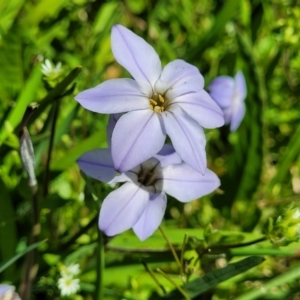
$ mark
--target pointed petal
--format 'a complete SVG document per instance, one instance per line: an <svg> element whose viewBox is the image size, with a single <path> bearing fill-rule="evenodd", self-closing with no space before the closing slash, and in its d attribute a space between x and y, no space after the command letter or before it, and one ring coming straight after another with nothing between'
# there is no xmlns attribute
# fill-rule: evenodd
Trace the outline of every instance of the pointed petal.
<svg viewBox="0 0 300 300"><path fill-rule="evenodd" d="M172 145L165 144L163 147L154 157L155 158L159 160L161 168L168 165L173 164L181 163L182 161L182 160Z"/></svg>
<svg viewBox="0 0 300 300"><path fill-rule="evenodd" d="M167 198L165 192L160 194L153 194L150 199L142 215L138 221L133 227L134 232L138 236L140 240L144 240L151 236L161 223L164 215L167 203Z"/></svg>
<svg viewBox="0 0 300 300"><path fill-rule="evenodd" d="M161 63L159 58L157 54L153 48L143 39L126 28L120 25L115 25L112 30L112 49L114 56L120 65L121 64L131 74L136 81L146 89L145 91L149 97L152 93L152 88L159 77L161 72Z"/></svg>
<svg viewBox="0 0 300 300"><path fill-rule="evenodd" d="M159 114L156 113L149 109L150 110L136 111L128 113L122 116L117 123L112 138L112 156L116 170L123 172L130 170L139 164L150 158L160 151L163 146L166 137Z"/></svg>
<svg viewBox="0 0 300 300"><path fill-rule="evenodd" d="M234 94L235 86L235 82L233 78L228 76L219 76L213 80L209 87L209 93L212 98L216 101L221 108L225 108L231 105Z"/></svg>
<svg viewBox="0 0 300 300"><path fill-rule="evenodd" d="M181 163L183 164L171 165L163 168L163 188L166 193L172 196L182 202L188 202L196 199L210 193L216 189L220 186L220 181L216 174L210 170L206 168L205 176L195 170L185 163Z"/></svg>
<svg viewBox="0 0 300 300"><path fill-rule="evenodd" d="M109 149L111 146L111 140L113 131L117 122L122 115L123 114L112 114L108 116L110 117L109 118L108 123L106 129L106 138Z"/></svg>
<svg viewBox="0 0 300 300"><path fill-rule="evenodd" d="M243 102L239 103L236 107L233 107L232 112L231 120L230 125L230 131L233 132L237 130L240 124L244 117L245 113L245 103Z"/></svg>
<svg viewBox="0 0 300 300"><path fill-rule="evenodd" d="M190 64L189 64L182 60L174 60L165 66L162 72L160 77L155 85L155 90L159 93L164 95L170 100L175 99L175 98L188 93L197 92L203 89L204 85L204 79L197 68Z"/></svg>
<svg viewBox="0 0 300 300"><path fill-rule="evenodd" d="M164 118L164 122L167 134L171 139L173 145L176 151L180 156L182 160L189 164L194 169L204 174L206 169L206 156L205 147L206 141L204 133L202 127L195 121L190 117L179 107L178 107L172 111L167 111L162 114Z"/></svg>
<svg viewBox="0 0 300 300"><path fill-rule="evenodd" d="M236 92L239 96L241 100L241 101L245 100L247 93L247 88L245 78L242 72L240 70L235 76L236 88Z"/></svg>
<svg viewBox="0 0 300 300"><path fill-rule="evenodd" d="M112 159L110 149L96 149L87 152L80 157L77 161L77 163L82 171L89 176L103 182L108 182L113 179L115 175L115 171Z"/></svg>
<svg viewBox="0 0 300 300"><path fill-rule="evenodd" d="M100 211L99 224L99 228L108 236L113 236L122 232L132 227L139 219L143 213L146 207L149 200L149 193L136 184L131 182L127 182L119 188L108 195L105 199L103 203Z"/></svg>
<svg viewBox="0 0 300 300"><path fill-rule="evenodd" d="M178 105L190 116L204 128L213 128L220 127L224 125L224 118L223 113L221 109L218 105L210 96L206 91L202 90L197 93L187 94L176 98L170 107L169 111L176 105Z"/></svg>
<svg viewBox="0 0 300 300"><path fill-rule="evenodd" d="M134 110L145 109L149 108L149 100L146 96L142 94L138 85L134 80L130 79L112 79L106 81L99 85L93 88L84 91L78 94L75 98L83 107L91 111L99 113L104 113L112 114L130 111Z"/></svg>

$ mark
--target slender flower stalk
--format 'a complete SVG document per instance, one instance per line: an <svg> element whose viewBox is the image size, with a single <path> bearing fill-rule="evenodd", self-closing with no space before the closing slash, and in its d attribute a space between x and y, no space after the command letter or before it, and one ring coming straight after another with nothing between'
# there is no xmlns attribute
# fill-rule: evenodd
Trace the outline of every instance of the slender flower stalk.
<svg viewBox="0 0 300 300"><path fill-rule="evenodd" d="M204 79L197 68L180 59L172 61L163 68L156 52L146 41L121 25L117 25L112 28L111 42L112 46L112 51L117 61L131 74L134 79L112 79L78 94L75 99L86 109L99 113L117 114L124 113L117 121L112 133L111 144L112 157L115 169L121 172L126 172L154 156L162 149L167 135L169 136L176 151L183 161L202 174L206 172L206 158L205 147L206 141L203 128L215 128L224 125L223 112L204 89Z"/></svg>
<svg viewBox="0 0 300 300"><path fill-rule="evenodd" d="M165 212L167 201L167 193L182 202L189 202L214 191L220 184L219 178L211 171L206 169L205 176L198 172L182 161L179 155L175 152L173 147L169 145L165 145L157 155L125 173L115 176L115 171L110 149L97 149L86 153L79 158L77 162L82 171L88 175L103 182L107 182L116 184L123 183L121 186L112 192L105 198L100 211L99 224L100 229L108 236L113 236L126 230L132 228L140 240L144 240L153 234L154 231L159 227Z"/></svg>

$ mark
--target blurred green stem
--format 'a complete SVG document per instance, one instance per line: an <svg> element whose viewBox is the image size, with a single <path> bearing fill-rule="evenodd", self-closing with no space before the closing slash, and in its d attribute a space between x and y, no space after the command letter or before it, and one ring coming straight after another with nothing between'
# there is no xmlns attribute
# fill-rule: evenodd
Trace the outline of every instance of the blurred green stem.
<svg viewBox="0 0 300 300"><path fill-rule="evenodd" d="M237 248L249 246L257 243L262 242L267 240L267 237L265 236L258 239L244 243L233 244L223 245L217 245L205 248L204 250L203 247L201 253L197 248L197 252L198 252L200 257L201 257L205 254L209 253L211 254L215 252L213 251L217 251L218 252L228 250L233 248Z"/></svg>
<svg viewBox="0 0 300 300"><path fill-rule="evenodd" d="M180 270L181 270L181 264L177 254L173 246L168 238L164 232L161 226L159 226L159 229L161 233L166 241L175 259L176 263L177 263Z"/></svg>
<svg viewBox="0 0 300 300"><path fill-rule="evenodd" d="M161 274L175 286L178 290L184 297L187 300L191 300L191 299L188 295L174 280L168 275L158 268L157 271Z"/></svg>
<svg viewBox="0 0 300 300"><path fill-rule="evenodd" d="M104 245L104 241L102 232L99 229L98 232L98 238L97 257L97 271L96 286L96 290L94 299L96 300L100 300L104 299L104 292L103 279L105 264L104 256L105 254Z"/></svg>
<svg viewBox="0 0 300 300"><path fill-rule="evenodd" d="M142 261L142 263L146 270L150 275L157 285L160 287L164 294L166 294L166 291L162 284L160 284L160 283L156 276L155 277L155 273L151 270L151 267L150 269L145 261Z"/></svg>
<svg viewBox="0 0 300 300"><path fill-rule="evenodd" d="M43 191L43 195L45 198L48 194L49 175L50 171L50 165L51 157L54 141L55 132L56 126L57 116L58 118L59 106L60 102L56 101L53 105L53 118L51 128L51 132L49 144L48 152L45 170L45 175Z"/></svg>

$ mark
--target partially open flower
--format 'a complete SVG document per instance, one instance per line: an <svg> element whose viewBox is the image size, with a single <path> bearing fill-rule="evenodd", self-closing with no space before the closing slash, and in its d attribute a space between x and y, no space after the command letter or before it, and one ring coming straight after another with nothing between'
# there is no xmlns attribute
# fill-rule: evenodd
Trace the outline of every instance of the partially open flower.
<svg viewBox="0 0 300 300"><path fill-rule="evenodd" d="M174 150L172 146L165 145L161 151L156 155L133 169L119 175L115 176L115 171L109 149L97 149L86 153L79 158L77 162L82 171L88 175L101 181L113 183L125 183L112 192L105 198L100 211L99 226L104 233L109 236L113 236L126 230L132 228L138 237L143 240L151 236L160 224L165 212L167 201L166 193L170 195L182 202L188 202L196 199L214 191L220 184L219 178L211 171L206 169L205 176L198 172L182 161L178 154Z"/></svg>
<svg viewBox="0 0 300 300"><path fill-rule="evenodd" d="M206 169L205 136L202 128L213 128L222 126L224 122L223 113L219 107L204 90L204 80L198 69L182 60L174 60L162 68L160 60L154 49L141 38L121 25L115 25L112 30L112 51L117 61L130 72L134 79L111 79L95 87L84 91L77 95L75 99L85 108L94 112L102 113L115 114L127 112L120 117L112 133L111 148L115 169L121 172L125 172L135 167L139 164L152 157L162 149L167 135L169 136L176 151L184 161L197 171L204 173Z"/></svg>
<svg viewBox="0 0 300 300"><path fill-rule="evenodd" d="M236 131L244 117L245 113L245 100L247 93L247 89L245 80L244 76L242 72L238 72L235 77L223 76L218 77L213 80L209 87L209 92L212 98L216 101L223 111L226 124L230 124L230 131Z"/></svg>

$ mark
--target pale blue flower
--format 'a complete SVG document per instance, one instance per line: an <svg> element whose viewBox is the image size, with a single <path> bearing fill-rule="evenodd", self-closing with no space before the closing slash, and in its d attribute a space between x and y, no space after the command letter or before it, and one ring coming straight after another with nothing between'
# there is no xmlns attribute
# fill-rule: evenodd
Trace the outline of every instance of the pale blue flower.
<svg viewBox="0 0 300 300"><path fill-rule="evenodd" d="M235 77L223 76L218 77L213 80L209 87L209 92L212 98L216 101L223 111L226 124L230 124L230 131L236 131L244 117L245 113L245 99L247 95L247 89L245 80L244 76L242 72L238 72Z"/></svg>
<svg viewBox="0 0 300 300"><path fill-rule="evenodd" d="M0 284L0 299L2 299L7 300L5 299L14 300L21 300L21 299L17 293L15 291L15 287L10 285L4 284Z"/></svg>
<svg viewBox="0 0 300 300"><path fill-rule="evenodd" d="M117 61L128 70L134 79L111 79L95 87L84 91L77 95L76 99L83 107L94 112L112 114L124 113L117 122L112 134L111 146L112 156L115 168L121 172L127 171L155 155L162 149L167 135L169 136L176 151L185 162L198 171L204 173L206 169L205 136L202 128L213 128L222 126L224 122L223 112L204 89L204 80L198 69L182 60L176 60L168 64L162 69L160 60L154 49L141 38L121 25L117 25L112 28L112 51Z"/></svg>
<svg viewBox="0 0 300 300"><path fill-rule="evenodd" d="M214 191L220 184L219 178L211 170L206 169L205 176L198 172L187 164L183 162L172 146L166 144L158 154L129 171L116 176L112 160L109 149L98 149L90 151L81 156L77 162L81 170L88 175L103 182L115 183L124 183L119 188L112 192L105 198L100 211L99 224L100 229L108 236L113 236L126 230L132 228L138 237L143 240L151 236L161 223L165 212L167 201L167 193L182 202L188 202L196 199Z"/></svg>

